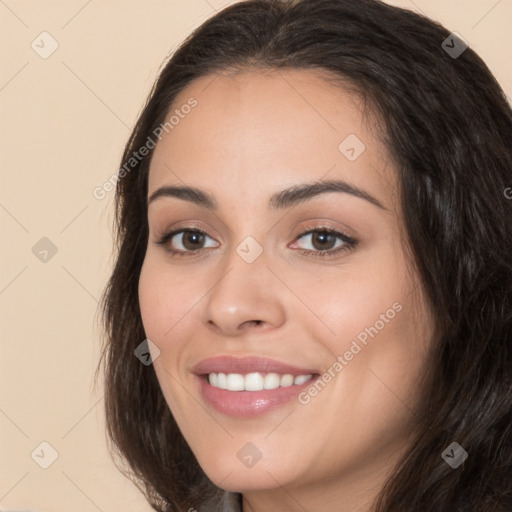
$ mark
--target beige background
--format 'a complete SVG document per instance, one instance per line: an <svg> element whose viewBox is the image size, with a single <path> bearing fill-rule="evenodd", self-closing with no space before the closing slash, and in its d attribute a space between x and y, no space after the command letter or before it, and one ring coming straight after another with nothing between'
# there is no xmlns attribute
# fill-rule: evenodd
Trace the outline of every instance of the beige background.
<svg viewBox="0 0 512 512"><path fill-rule="evenodd" d="M97 302L109 274L111 255L112 192L103 200L94 199L92 191L116 172L124 143L164 58L189 32L227 2L211 0L156 0L148 1L94 0L40 1L0 0L1 51L0 88L0 150L2 181L0 191L1 257L0 290L1 326L0 387L0 510L30 510L42 512L141 512L151 510L138 490L118 472L106 452L101 384L93 390L93 374L99 355L99 329L96 323ZM421 12L460 33L488 64L508 94L512 97L512 33L510 26L512 3L508 0L406 0L389 2ZM57 247L56 255L33 254L32 247L45 236ZM39 51L51 49L49 36L37 37L45 30L58 42L58 49L45 60L30 47L34 39ZM47 470L35 463L49 461L50 449L38 446L46 440L59 455Z"/></svg>

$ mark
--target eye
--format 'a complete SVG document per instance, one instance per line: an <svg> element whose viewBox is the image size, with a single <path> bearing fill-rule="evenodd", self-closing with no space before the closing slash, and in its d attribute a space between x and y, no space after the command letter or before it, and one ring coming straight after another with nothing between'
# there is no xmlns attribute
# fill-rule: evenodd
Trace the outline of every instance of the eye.
<svg viewBox="0 0 512 512"><path fill-rule="evenodd" d="M315 257L330 257L342 251L349 250L355 247L357 240L340 231L327 227L319 227L309 230L299 235L296 242L290 247L295 249L298 241L306 240L312 249L299 247L301 254L306 255L311 255ZM166 251L172 255L181 256L192 256L198 253L203 249L218 246L217 242L207 235L207 233L197 228L181 228L164 234L154 243L164 246Z"/></svg>
<svg viewBox="0 0 512 512"><path fill-rule="evenodd" d="M203 231L198 229L179 229L164 234L156 243L165 246L167 251L174 255L186 255L208 247L215 247L216 242ZM208 245L204 245L207 243L206 238L213 242Z"/></svg>
<svg viewBox="0 0 512 512"><path fill-rule="evenodd" d="M318 257L329 257L342 251L354 248L357 243L355 239L342 232L326 227L325 228L319 227L307 231L298 236L297 241L304 240L308 241L305 245L309 245L312 249L306 248L301 251L302 254Z"/></svg>

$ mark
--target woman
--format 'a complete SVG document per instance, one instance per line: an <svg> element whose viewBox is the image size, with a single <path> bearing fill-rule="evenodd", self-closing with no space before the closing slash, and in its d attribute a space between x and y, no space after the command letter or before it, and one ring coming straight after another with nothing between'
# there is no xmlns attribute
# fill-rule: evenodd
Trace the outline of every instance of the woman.
<svg viewBox="0 0 512 512"><path fill-rule="evenodd" d="M249 0L224 9L197 29L174 54L161 73L125 149L117 186L117 261L104 296L106 403L107 427L113 448L156 511L253 511L512 511L511 473L512 245L512 203L504 192L512 183L512 112L501 89L481 59L455 34L417 14L372 0Z"/></svg>

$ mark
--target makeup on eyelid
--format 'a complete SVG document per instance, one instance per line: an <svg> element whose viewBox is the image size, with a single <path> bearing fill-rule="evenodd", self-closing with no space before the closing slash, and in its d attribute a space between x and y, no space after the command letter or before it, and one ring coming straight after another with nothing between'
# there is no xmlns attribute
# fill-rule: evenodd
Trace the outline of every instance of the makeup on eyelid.
<svg viewBox="0 0 512 512"><path fill-rule="evenodd" d="M300 233L295 240L300 240L315 233L332 238L341 240L343 244L337 247L324 250L320 249L315 250L302 249L298 249L301 254L310 255L317 257L329 257L344 251L352 249L357 245L358 241L342 232L327 226L317 226L319 227L309 229ZM175 236L186 233L198 235L202 237L208 237L208 235L204 230L191 226L172 230L163 234L158 236L155 245L164 246L165 251L174 256L192 256L196 254L204 248L188 250L181 249L177 250L170 247L170 243Z"/></svg>

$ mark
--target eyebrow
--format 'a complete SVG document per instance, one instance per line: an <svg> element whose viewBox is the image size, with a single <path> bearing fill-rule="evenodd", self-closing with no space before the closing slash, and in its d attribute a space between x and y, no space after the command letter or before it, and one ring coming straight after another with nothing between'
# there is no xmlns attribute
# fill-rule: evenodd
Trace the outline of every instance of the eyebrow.
<svg viewBox="0 0 512 512"><path fill-rule="evenodd" d="M280 191L273 194L269 201L270 208L275 210L287 208L307 201L322 194L333 192L346 193L367 201L380 208L387 211L381 202L364 190L348 183L342 180L329 180L327 181L319 181L297 185L291 187ZM214 197L210 194L198 188L189 186L163 186L151 194L148 200L148 205L159 198L168 197L173 197L188 201L213 211L218 210L218 205Z"/></svg>

